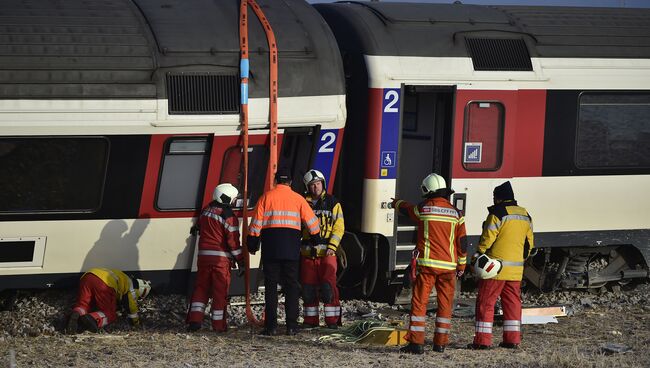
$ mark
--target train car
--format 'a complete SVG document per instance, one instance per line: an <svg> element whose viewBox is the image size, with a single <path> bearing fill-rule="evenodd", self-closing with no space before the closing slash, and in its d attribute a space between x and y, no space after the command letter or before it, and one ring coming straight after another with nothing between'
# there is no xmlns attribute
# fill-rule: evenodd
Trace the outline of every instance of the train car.
<svg viewBox="0 0 650 368"><path fill-rule="evenodd" d="M533 218L537 255L527 261L525 280L542 289L599 287L608 282L625 282L635 278L647 278L650 255L650 91L650 10L644 9L413 4L378 2L350 2L315 5L331 27L341 50L346 75L348 117L336 191L344 206L349 233L344 242L351 287L360 282L366 294L395 294L414 247L415 226L388 206L391 196L420 202L420 182L429 172L441 173L456 192L452 201L464 212L470 243L475 248L495 186L509 179L520 203L528 209Z"/></svg>
<svg viewBox="0 0 650 368"><path fill-rule="evenodd" d="M58 1L0 1L0 290L75 286L81 273L92 267L113 267L151 279L157 291L178 291L186 288L195 244L189 232L200 208L211 200L212 189L220 182L230 182L241 188L242 147L240 113L239 1L184 1L110 0ZM293 169L297 191L308 168L315 166L333 182L345 119L345 86L340 54L332 33L318 12L303 0L257 0L274 31L278 46L279 74L278 122L279 164ZM253 206L264 188L269 152L269 47L261 22L249 11L250 74L248 95L250 132L249 199L240 202ZM243 279L235 278L230 292L243 293Z"/></svg>

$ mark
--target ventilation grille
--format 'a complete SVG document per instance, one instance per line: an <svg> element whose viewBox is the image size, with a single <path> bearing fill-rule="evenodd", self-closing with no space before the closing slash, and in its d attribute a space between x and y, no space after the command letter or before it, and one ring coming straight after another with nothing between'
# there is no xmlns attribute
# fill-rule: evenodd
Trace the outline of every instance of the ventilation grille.
<svg viewBox="0 0 650 368"><path fill-rule="evenodd" d="M477 38L466 38L466 43L474 66L474 70L481 71L531 71L533 70L529 54L525 43L523 39L499 39Z"/></svg>
<svg viewBox="0 0 650 368"><path fill-rule="evenodd" d="M234 114L239 113L240 105L239 96L240 92L238 75L190 74L168 74L166 80L169 105L169 114Z"/></svg>

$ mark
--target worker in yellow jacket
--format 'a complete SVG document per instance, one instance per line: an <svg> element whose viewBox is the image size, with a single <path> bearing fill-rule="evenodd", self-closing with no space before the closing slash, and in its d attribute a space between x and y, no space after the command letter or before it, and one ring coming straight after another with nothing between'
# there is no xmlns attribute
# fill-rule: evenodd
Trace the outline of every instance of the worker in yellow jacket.
<svg viewBox="0 0 650 368"><path fill-rule="evenodd" d="M336 277L337 273L337 258L336 253L345 232L343 212L341 205L337 199L326 192L326 179L320 171L313 169L304 174L303 180L307 190L306 199L319 219L321 244L313 245L307 228L303 228L303 239L301 249L300 278L302 286L304 319L303 327L317 327L319 323L319 299L324 305L325 323L329 329L336 329L341 323L341 310Z"/></svg>
<svg viewBox="0 0 650 368"><path fill-rule="evenodd" d="M113 269L101 268L92 268L81 277L77 300L67 324L66 333L72 334L78 332L78 327L82 330L97 332L117 319L117 304L121 302L128 314L127 315L131 324L136 327L141 326L138 314L138 299L143 299L148 295L151 289L150 281L132 278L121 271ZM81 326L77 325L80 321Z"/></svg>
<svg viewBox="0 0 650 368"><path fill-rule="evenodd" d="M476 319L474 341L468 347L472 349L487 349L491 347L494 309L497 298L501 297L504 316L503 329L503 341L500 347L517 349L521 340L521 309L520 288L523 275L524 262L534 246L533 241L533 230L532 219L525 208L519 206L515 200L513 190L510 182L505 182L494 189L493 195L494 205L488 208L489 213L483 227L483 231L479 241L476 258L483 254L501 264L501 269L498 273L494 272L488 276L492 278L480 280L476 306Z"/></svg>

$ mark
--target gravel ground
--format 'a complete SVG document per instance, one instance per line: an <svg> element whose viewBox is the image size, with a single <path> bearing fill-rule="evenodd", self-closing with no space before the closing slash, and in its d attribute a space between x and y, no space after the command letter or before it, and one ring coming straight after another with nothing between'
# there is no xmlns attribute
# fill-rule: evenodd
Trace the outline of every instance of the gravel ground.
<svg viewBox="0 0 650 368"><path fill-rule="evenodd" d="M472 351L465 348L473 337L473 318L454 318L451 344L444 354L434 353L428 346L424 356L401 355L396 347L320 342L319 337L332 331L325 329L306 330L295 336L262 337L255 334L260 330L247 325L241 298L233 298L229 310L229 332L220 335L210 331L206 319L205 328L196 333L187 333L184 325L185 297L176 295L153 295L143 303L144 329L132 331L123 317L101 334L84 333L70 336L59 333L66 314L73 304L75 295L70 291L22 292L18 297L15 310L0 312L0 367L62 367L200 367L209 366L264 367L395 366L413 367L425 365L448 367L462 365L466 366L597 367L629 366L650 367L650 284L644 283L622 290L618 286L600 289L595 292L581 291L561 292L552 294L524 293L522 298L525 306L566 305L573 315L558 318L558 324L524 326L522 346L516 351L496 348L486 351ZM408 311L403 307L353 300L343 302L344 324L348 325L369 315L382 321L406 321ZM470 306L475 296L471 291L460 294L458 301ZM630 349L623 353L609 353L608 344L615 349ZM495 327L495 346L500 340L501 327ZM433 326L429 323L427 331L428 343L432 337ZM259 313L263 306L258 305L253 308ZM260 300L262 296L257 294L254 299Z"/></svg>

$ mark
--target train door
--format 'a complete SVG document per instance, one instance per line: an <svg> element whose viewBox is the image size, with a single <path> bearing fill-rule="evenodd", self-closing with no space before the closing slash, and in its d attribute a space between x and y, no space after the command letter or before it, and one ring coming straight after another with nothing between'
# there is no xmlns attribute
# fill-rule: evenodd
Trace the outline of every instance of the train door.
<svg viewBox="0 0 650 368"><path fill-rule="evenodd" d="M399 146L399 162L397 186L397 194L399 198L407 200L413 204L422 201L421 180L432 171L441 175L450 183L451 137L453 114L454 87L416 86L405 86L403 90L403 104L401 128ZM396 266L397 270L405 268L409 261L415 244L416 234L416 228L410 219L403 216L398 216L397 223Z"/></svg>

